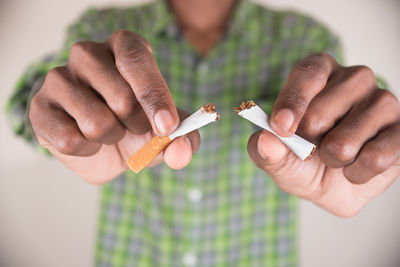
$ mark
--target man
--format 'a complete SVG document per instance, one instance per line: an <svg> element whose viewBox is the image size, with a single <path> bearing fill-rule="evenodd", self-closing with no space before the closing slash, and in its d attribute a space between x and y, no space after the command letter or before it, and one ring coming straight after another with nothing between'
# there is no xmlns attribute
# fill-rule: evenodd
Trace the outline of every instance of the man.
<svg viewBox="0 0 400 267"><path fill-rule="evenodd" d="M295 196L307 199L334 214L343 217L354 216L372 199L384 191L400 173L400 109L396 99L389 91L379 88L372 70L364 66L343 67L336 62L341 61L338 41L326 28L309 18L295 13L270 10L244 1L224 0L171 0L167 2L157 2L139 8L90 10L69 29L66 44L62 51L27 71L18 84L9 106L17 133L33 138L32 128L39 143L89 183L104 184L95 264L102 266L296 266ZM223 117L220 121L201 130L202 145L198 131L174 140L151 167L136 176L127 170L126 159L154 135L166 136L175 129L181 119L208 102L213 102ZM272 134L257 130L248 122L235 116L232 107L247 99L253 99L271 114L269 123L280 136L289 136L295 132L318 145L318 149L309 161L302 161ZM23 120L17 115L24 112L30 115Z"/></svg>

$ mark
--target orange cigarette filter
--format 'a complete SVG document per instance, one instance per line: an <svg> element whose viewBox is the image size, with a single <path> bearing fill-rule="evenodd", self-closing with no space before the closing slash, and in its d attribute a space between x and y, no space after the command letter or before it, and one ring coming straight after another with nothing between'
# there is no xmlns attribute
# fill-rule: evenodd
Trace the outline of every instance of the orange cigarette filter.
<svg viewBox="0 0 400 267"><path fill-rule="evenodd" d="M127 163L130 169L136 173L138 173L154 160L175 138L181 136L199 128L217 120L220 118L218 114L215 110L215 105L208 103L207 105L203 106L197 111L183 121L175 131L168 136L164 137L155 136L142 147L135 153L130 157Z"/></svg>
<svg viewBox="0 0 400 267"><path fill-rule="evenodd" d="M169 136L163 137L155 136L149 141L135 153L131 156L127 163L130 169L136 173L138 173L144 168L160 154L172 141Z"/></svg>

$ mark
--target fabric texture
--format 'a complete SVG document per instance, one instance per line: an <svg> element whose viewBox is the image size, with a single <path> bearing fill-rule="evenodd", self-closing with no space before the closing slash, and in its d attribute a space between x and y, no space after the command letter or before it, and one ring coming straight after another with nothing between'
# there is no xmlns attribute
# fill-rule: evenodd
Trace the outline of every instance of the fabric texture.
<svg viewBox="0 0 400 267"><path fill-rule="evenodd" d="M166 4L160 1L137 7L124 8L90 9L69 27L64 48L60 52L30 66L18 82L7 108L15 133L34 143L34 136L27 117L30 98L39 88L47 72L52 68L66 63L71 45L80 40L103 42L116 30L125 29L138 32L151 43L158 66L171 91L177 106L191 113L208 102L216 104L221 120L200 130L202 141L200 148L187 167L178 171L171 170L164 164L143 171L138 175L129 171L102 187L101 211L99 219L95 261L96 266L297 266L296 215L296 198L281 191L267 175L252 163L247 153L247 140L257 128L247 121L237 116L233 110L242 100L254 99L265 111L270 112L274 101L295 63L309 54L326 51L342 62L339 40L325 27L309 17L290 11L275 11L243 0L239 3L222 40L204 57L200 56L189 42L184 38Z"/></svg>

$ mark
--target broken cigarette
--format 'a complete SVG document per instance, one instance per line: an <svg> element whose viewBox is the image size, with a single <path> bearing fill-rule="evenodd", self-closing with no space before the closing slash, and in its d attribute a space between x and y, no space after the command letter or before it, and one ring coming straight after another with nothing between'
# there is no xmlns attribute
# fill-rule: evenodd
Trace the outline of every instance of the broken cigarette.
<svg viewBox="0 0 400 267"><path fill-rule="evenodd" d="M254 101L250 100L246 102L243 101L239 107L234 108L237 114L242 117L248 120L254 124L270 132L276 136L287 146L300 158L303 160L309 159L316 150L316 146L310 142L295 134L289 137L282 137L275 133L270 126L268 122L268 116Z"/></svg>
<svg viewBox="0 0 400 267"><path fill-rule="evenodd" d="M176 138L184 135L200 128L210 123L220 119L219 114L215 110L216 105L209 103L206 105L201 107L200 109L184 120L181 123L178 127L173 133L168 136L163 137L155 136L150 140L146 144L130 157L127 163L130 169L136 173L138 173L150 163L154 159Z"/></svg>

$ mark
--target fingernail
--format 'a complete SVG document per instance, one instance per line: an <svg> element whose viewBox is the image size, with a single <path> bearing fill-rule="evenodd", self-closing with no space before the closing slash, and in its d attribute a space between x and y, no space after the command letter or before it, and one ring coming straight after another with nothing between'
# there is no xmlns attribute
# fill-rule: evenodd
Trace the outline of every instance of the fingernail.
<svg viewBox="0 0 400 267"><path fill-rule="evenodd" d="M278 111L279 112L275 115L274 120L275 124L279 127L288 132L289 132L294 122L295 118L294 113L289 109L282 109Z"/></svg>
<svg viewBox="0 0 400 267"><path fill-rule="evenodd" d="M258 153L260 157L264 160L267 160L267 156L265 154L264 149L262 149L258 148L257 151L258 149Z"/></svg>
<svg viewBox="0 0 400 267"><path fill-rule="evenodd" d="M165 135L169 134L171 130L175 127L176 122L173 117L171 113L167 110L160 110L155 113L155 114L153 118L155 126L157 130L160 135Z"/></svg>
<svg viewBox="0 0 400 267"><path fill-rule="evenodd" d="M264 150L266 148L263 148L260 142L261 140L259 139L263 137L260 136L258 140L257 146L257 150L258 154L263 160L267 160L267 157Z"/></svg>
<svg viewBox="0 0 400 267"><path fill-rule="evenodd" d="M190 138L186 136L184 139L184 140L191 148L191 142Z"/></svg>

